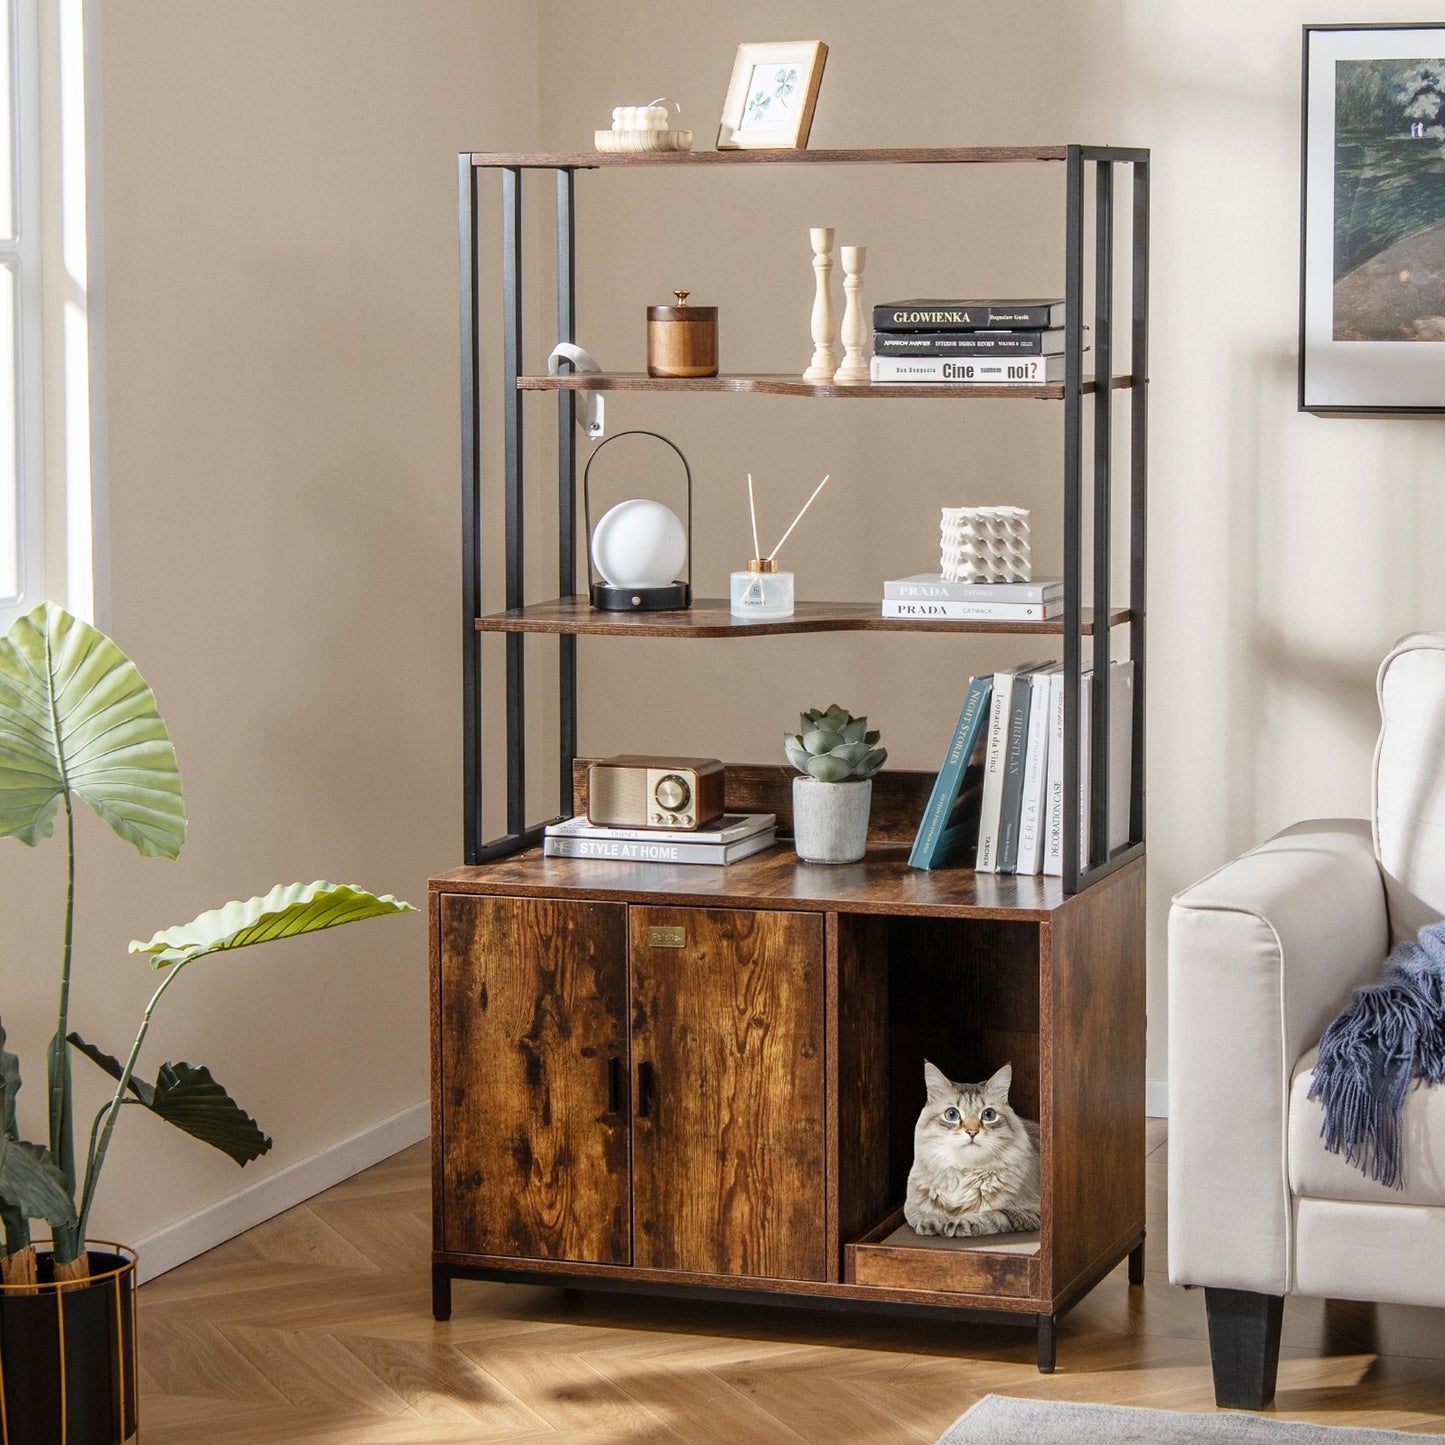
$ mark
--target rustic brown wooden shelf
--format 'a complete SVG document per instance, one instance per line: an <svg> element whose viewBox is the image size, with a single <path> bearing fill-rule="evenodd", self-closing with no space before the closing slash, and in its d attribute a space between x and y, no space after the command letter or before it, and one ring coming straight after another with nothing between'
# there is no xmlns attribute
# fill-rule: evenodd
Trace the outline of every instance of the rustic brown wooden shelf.
<svg viewBox="0 0 1445 1445"><path fill-rule="evenodd" d="M779 908L864 913L1044 921L1067 902L1060 877L979 874L967 867L922 870L908 866L906 844L872 844L862 862L846 865L815 865L799 861L790 842L784 842L727 866L714 866L546 857L536 848L481 865L453 869L432 880L432 886L448 893L561 897L583 892L589 899L621 902L664 899L671 903L704 907Z"/></svg>
<svg viewBox="0 0 1445 1445"><path fill-rule="evenodd" d="M701 393L742 393L833 398L959 397L1060 400L1066 392L1062 382L1041 385L925 382L917 383L873 383L857 385L814 384L783 374L734 374L697 378L656 378L638 373L571 373L555 375L526 375L516 378L519 391L575 390ZM1111 390L1133 387L1134 377L1124 373L1111 378ZM1097 387L1092 377L1081 381L1081 393L1093 393Z"/></svg>
<svg viewBox="0 0 1445 1445"><path fill-rule="evenodd" d="M889 618L879 615L879 603L799 602L791 618L755 620L733 617L726 598L696 598L690 610L670 612L610 612L593 609L584 595L549 600L478 618L475 625L479 632L714 638L829 632L876 631L931 633L947 632L1062 635L1063 617L1039 621L1019 621ZM1132 620L1128 607L1110 610L1109 626L1116 626ZM1092 635L1094 625L1092 609L1082 609L1082 631Z"/></svg>
<svg viewBox="0 0 1445 1445"><path fill-rule="evenodd" d="M970 164L1060 162L1066 159L1067 146L996 146L945 148L843 148L808 150L700 150L683 152L607 153L592 151L565 153L472 153L471 164L478 168L588 169L621 166L683 166L809 164Z"/></svg>

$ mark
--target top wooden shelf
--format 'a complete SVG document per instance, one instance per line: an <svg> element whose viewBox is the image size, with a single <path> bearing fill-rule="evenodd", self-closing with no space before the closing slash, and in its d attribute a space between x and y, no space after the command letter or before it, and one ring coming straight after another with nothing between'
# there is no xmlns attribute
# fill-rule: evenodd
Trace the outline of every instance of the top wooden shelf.
<svg viewBox="0 0 1445 1445"><path fill-rule="evenodd" d="M471 165L480 168L525 168L572 169L623 166L683 166L783 164L970 164L1059 162L1067 158L1067 145L930 148L885 148L797 150L706 150L679 152L608 153L593 151L569 153L471 153ZM1123 150L1121 158L1134 154Z"/></svg>

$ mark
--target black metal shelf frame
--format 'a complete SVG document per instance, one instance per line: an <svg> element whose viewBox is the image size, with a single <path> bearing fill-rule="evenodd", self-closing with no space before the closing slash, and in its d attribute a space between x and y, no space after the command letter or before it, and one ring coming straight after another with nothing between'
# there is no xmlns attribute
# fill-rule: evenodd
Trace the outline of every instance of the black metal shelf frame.
<svg viewBox="0 0 1445 1445"><path fill-rule="evenodd" d="M1080 809L1063 809L1064 890L1073 894L1137 857L1144 847L1145 767L1149 240L1149 153L1145 149L1070 145L1065 148L1065 361L1062 477L1064 529L1064 798L1078 798L1084 775L1090 779L1090 851L1082 857ZM459 155L459 213L463 582L462 588L464 859L474 865L539 843L543 825L527 818L524 635L505 635L506 833L485 841L482 811L482 664L476 620L482 613L483 543L480 397L483 347L478 335L479 167L471 151ZM1086 468L1084 453L1085 393L1082 389L1088 224L1093 226L1092 350L1095 376L1111 376L1116 336L1115 171L1124 166L1131 172L1132 228L1123 324L1129 334L1128 555L1129 656L1134 667L1129 838L1119 849L1108 850L1110 628L1095 629L1090 654L1091 748L1085 758L1079 729L1086 641L1082 626L1086 506L1092 521L1092 604L1096 617L1109 615L1115 507L1113 390L1102 386L1091 392L1092 455ZM588 167L572 161L546 166L497 165L500 178L502 338L501 350L505 606L522 607L524 514L522 354L522 170L550 168L555 174L557 342L574 340L576 295L575 172ZM556 394L558 459L558 596L574 596L577 553L576 392L565 388ZM559 722L556 739L559 798L570 797L572 762L577 750L577 635L559 635ZM1088 173L1093 172L1092 208L1086 195Z"/></svg>

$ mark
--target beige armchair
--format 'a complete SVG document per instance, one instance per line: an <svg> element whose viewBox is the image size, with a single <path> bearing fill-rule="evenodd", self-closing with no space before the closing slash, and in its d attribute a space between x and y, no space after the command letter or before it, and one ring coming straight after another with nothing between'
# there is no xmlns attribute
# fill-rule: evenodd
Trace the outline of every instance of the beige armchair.
<svg viewBox="0 0 1445 1445"><path fill-rule="evenodd" d="M1283 1303L1286 1294L1445 1306L1445 1088L1411 1087L1403 1114L1403 1188L1385 1187L1322 1146L1322 1105L1307 1098L1318 1039L1358 986L1375 981L1389 949L1445 915L1445 634L1408 636L1387 655L1377 676L1382 725L1375 756L1371 820L1318 820L1293 826L1176 896L1169 919L1169 1275L1174 1284L1204 1287L1217 1404L1262 1409L1274 1396Z"/></svg>

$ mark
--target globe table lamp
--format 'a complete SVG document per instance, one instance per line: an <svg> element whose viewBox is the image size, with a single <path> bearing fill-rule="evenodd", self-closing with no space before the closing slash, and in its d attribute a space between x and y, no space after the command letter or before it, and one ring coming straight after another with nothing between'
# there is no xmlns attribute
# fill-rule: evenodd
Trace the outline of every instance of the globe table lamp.
<svg viewBox="0 0 1445 1445"><path fill-rule="evenodd" d="M692 478L686 459L676 445L656 432L639 430L618 433L595 448L584 472L584 520L589 536L589 598L594 609L619 611L656 611L686 609L691 605L691 550ZM591 466L605 446L627 435L652 436L672 449L682 462L686 478L687 504L686 523L660 501L634 497L617 504L604 513L594 528L591 521L590 480Z"/></svg>

